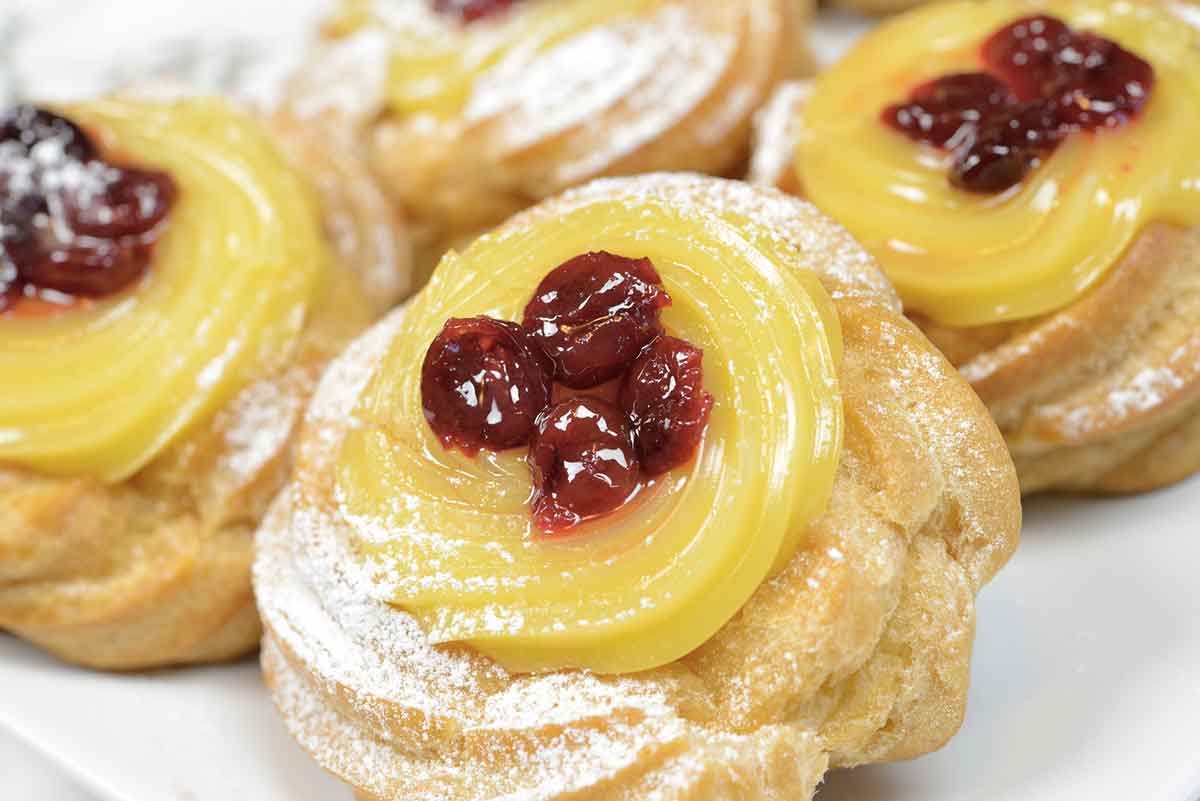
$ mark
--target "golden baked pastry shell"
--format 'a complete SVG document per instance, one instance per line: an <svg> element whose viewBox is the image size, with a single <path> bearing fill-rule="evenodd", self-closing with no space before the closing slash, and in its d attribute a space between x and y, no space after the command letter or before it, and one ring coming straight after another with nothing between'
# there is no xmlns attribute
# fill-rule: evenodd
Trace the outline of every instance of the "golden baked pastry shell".
<svg viewBox="0 0 1200 801"><path fill-rule="evenodd" d="M1200 471L1200 274L1200 231L1155 223L1143 231L1121 260L1095 288L1062 310L1028 320L969 328L951 327L914 315L915 321L963 373L987 405L1008 441L1025 494L1050 490L1114 493L1144 492L1178 482ZM755 152L749 177L752 182L803 194L792 165L796 126L809 90L805 83L785 85L758 116Z"/></svg>
<svg viewBox="0 0 1200 801"><path fill-rule="evenodd" d="M498 69L475 77L479 86L461 113L444 118L422 113L399 115L389 107L387 70L392 32L371 27L348 37L331 36L321 44L292 83L284 114L303 126L319 118L343 130L342 139L357 142L392 198L410 218L417 247L418 273L423 282L446 248L458 245L542 199L601 175L634 175L657 170L687 170L725 176L741 170L748 155L752 116L781 80L811 73L813 62L800 36L812 9L811 0L667 0L575 34L516 69ZM609 78L607 82L594 79L597 69ZM443 36L465 36L448 27Z"/></svg>
<svg viewBox="0 0 1200 801"><path fill-rule="evenodd" d="M414 618L372 596L342 525L322 510L297 507L290 491L281 495L260 530L255 574L258 599L267 627L262 665L289 730L324 766L371 799L595 798L612 799L810 798L827 768L915 757L939 747L959 728L966 700L976 592L1006 562L1016 545L1021 516L1017 483L1008 453L986 410L951 365L901 313L897 299L865 253L840 229L807 204L773 191L685 175L595 183L582 193L655 191L685 202L714 202L775 224L779 235L794 244L835 301L846 343L841 377L846 417L845 445L830 505L781 574L763 584L733 620L694 653L667 666L628 676L602 676L581 670L514 676L465 646L429 646ZM405 319L399 309L351 347L327 372L305 422L298 467L308 477L327 475L359 394ZM572 192L510 220L506 227L549 225L574 201Z"/></svg>

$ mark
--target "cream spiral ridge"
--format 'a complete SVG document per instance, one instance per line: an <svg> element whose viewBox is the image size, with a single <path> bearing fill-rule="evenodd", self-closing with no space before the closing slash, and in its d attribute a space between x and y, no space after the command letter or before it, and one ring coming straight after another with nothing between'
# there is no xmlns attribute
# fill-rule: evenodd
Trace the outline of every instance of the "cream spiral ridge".
<svg viewBox="0 0 1200 801"><path fill-rule="evenodd" d="M390 602L417 616L432 642L468 642L511 669L523 671L578 667L622 674L674 661L706 640L730 618L767 576L787 563L810 524L826 507L841 446L842 420L837 374L841 348L839 323L830 298L813 274L797 268L797 256L765 225L701 197L691 198L665 180L640 183L605 182L570 196L552 222L526 214L442 262L430 285L407 307L404 326L361 399L339 457L335 500L361 550L376 560L381 590ZM425 349L448 317L480 313L516 319L540 278L555 266L589 249L652 259L675 303L662 317L668 330L705 349L705 383L717 401L696 463L651 483L625 511L585 526L570 538L550 539L535 534L528 512L529 474L521 451L470 457L444 450L423 419L418 376ZM320 486L310 497L320 505Z"/></svg>
<svg viewBox="0 0 1200 801"><path fill-rule="evenodd" d="M107 481L121 481L150 462L192 425L217 410L256 369L283 361L304 324L310 302L326 278L332 256L324 240L311 188L287 166L261 126L219 101L196 99L165 103L107 100L73 106L67 114L91 130L115 156L169 172L180 186L180 196L145 280L130 293L53 319L0 319L0 373L21 379L21 391L0 395L0 460L57 475L95 475Z"/></svg>

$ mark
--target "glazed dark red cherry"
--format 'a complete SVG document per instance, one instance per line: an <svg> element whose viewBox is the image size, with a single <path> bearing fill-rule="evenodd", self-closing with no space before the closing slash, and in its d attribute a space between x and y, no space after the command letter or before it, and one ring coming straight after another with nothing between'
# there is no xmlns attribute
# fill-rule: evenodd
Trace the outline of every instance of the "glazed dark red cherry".
<svg viewBox="0 0 1200 801"><path fill-rule="evenodd" d="M1048 15L1036 15L1019 19L993 33L984 43L982 51L983 62L1013 88L1022 100L1031 100L1046 96L1046 87L1060 78L1060 54L1074 42L1078 35L1062 20Z"/></svg>
<svg viewBox="0 0 1200 801"><path fill-rule="evenodd" d="M429 425L447 447L456 447L471 455L482 449L500 451L529 443L538 416L550 401L549 364L520 326L511 322L482 317L449 320L428 350L423 364L421 386L423 410Z"/></svg>
<svg viewBox="0 0 1200 801"><path fill-rule="evenodd" d="M1058 108L1060 123L1080 130L1095 130L1118 127L1139 114L1148 101L1156 81L1154 69L1149 63L1114 42L1092 34L1082 34L1076 43L1060 52L1061 72L1058 80L1047 85L1045 92Z"/></svg>
<svg viewBox="0 0 1200 801"><path fill-rule="evenodd" d="M427 352L422 371L421 391L425 417L445 447L457 447L472 455L482 448L503 450L526 442L534 490L530 501L535 525L546 534L560 534L585 521L618 510L635 495L644 476L661 474L692 459L703 436L714 400L703 388L702 352L683 340L663 335L659 316L671 300L651 262L594 251L567 261L545 276L525 310L523 325L484 317L450 320ZM566 389L588 389L621 378L591 394L570 397Z"/></svg>
<svg viewBox="0 0 1200 801"><path fill-rule="evenodd" d="M1062 21L1050 16L1041 15L1021 19L1001 29L985 42L982 53L985 64L1010 84L1023 101L1044 100L1057 111L1056 122L1082 131L1120 125L1138 113L1148 99L1155 82L1155 72L1150 64L1113 41L1092 33L1074 31Z"/></svg>
<svg viewBox="0 0 1200 801"><path fill-rule="evenodd" d="M20 292L19 277L15 266L0 252L0 313L11 306L16 300Z"/></svg>
<svg viewBox="0 0 1200 801"><path fill-rule="evenodd" d="M67 223L75 233L90 237L112 239L147 234L167 217L176 197L177 191L173 180L163 172L131 168L107 168L110 172L110 178L102 183L99 192L84 187L68 188L63 197Z"/></svg>
<svg viewBox="0 0 1200 801"><path fill-rule="evenodd" d="M519 0L433 0L433 9L439 13L456 16L465 22L471 22L505 12L516 4Z"/></svg>
<svg viewBox="0 0 1200 801"><path fill-rule="evenodd" d="M3 309L13 306L20 297L51 291L71 296L98 297L123 290L138 280L149 266L153 244L179 193L169 175L158 171L110 165L101 159L93 143L79 127L59 115L29 106L19 106L0 116L0 274L0 293L5 298Z"/></svg>
<svg viewBox="0 0 1200 801"><path fill-rule="evenodd" d="M1058 18L1040 15L1019 19L996 32L984 42L980 56L991 73L969 73L948 76L916 87L907 102L884 109L883 122L913 139L955 151L950 177L953 184L968 191L987 193L1002 192L1017 184L1071 134L1119 127L1136 117L1150 98L1156 78L1152 65L1104 36L1074 30Z"/></svg>
<svg viewBox="0 0 1200 801"><path fill-rule="evenodd" d="M1068 135L1068 131L1059 126L1053 107L1042 100L1015 106L1010 112L986 117L970 131L956 150L956 156L950 172L951 183L960 188L979 193L999 193L1017 185L1030 171Z"/></svg>
<svg viewBox="0 0 1200 801"><path fill-rule="evenodd" d="M4 198L0 194L0 273L11 283L18 283L21 279L21 266L29 263L38 258L40 247L32 221L33 215L26 216L13 211L3 202Z"/></svg>
<svg viewBox="0 0 1200 801"><path fill-rule="evenodd" d="M620 405L629 416L642 469L647 475L660 475L693 459L702 438L713 403L712 396L703 389L702 351L683 340L663 336L647 347L630 368L623 381L620 394Z"/></svg>
<svg viewBox="0 0 1200 801"><path fill-rule="evenodd" d="M523 325L554 364L555 379L574 389L591 388L621 375L644 347L661 333L659 311L670 304L670 298L661 283L661 279L648 259L632 259L605 252L592 252L573 258L549 273L539 286L524 312Z"/></svg>
<svg viewBox="0 0 1200 801"><path fill-rule="evenodd" d="M56 143L66 157L79 161L87 161L97 157L97 149L88 136L76 125L60 115L29 105L18 105L7 110L0 117L0 144L11 143L19 145L25 155L30 154L36 145L49 142Z"/></svg>
<svg viewBox="0 0 1200 801"><path fill-rule="evenodd" d="M627 417L619 407L600 399L579 397L561 402L544 411L538 419L529 454L534 486L532 506L535 523L545 533L561 532L591 518L609 513L621 507L632 495L639 485L639 466Z"/></svg>
<svg viewBox="0 0 1200 801"><path fill-rule="evenodd" d="M81 297L100 297L117 292L130 285L142 276L149 261L151 246L139 243L122 244L106 240L94 240L66 247L57 247L46 251L37 259L25 265L21 272L25 282L38 288Z"/></svg>
<svg viewBox="0 0 1200 801"><path fill-rule="evenodd" d="M917 140L940 148L953 147L972 132L980 121L1017 104L1017 98L1013 90L994 76L984 73L957 73L925 83L915 88L907 102L894 105L885 110L884 118L891 126Z"/></svg>

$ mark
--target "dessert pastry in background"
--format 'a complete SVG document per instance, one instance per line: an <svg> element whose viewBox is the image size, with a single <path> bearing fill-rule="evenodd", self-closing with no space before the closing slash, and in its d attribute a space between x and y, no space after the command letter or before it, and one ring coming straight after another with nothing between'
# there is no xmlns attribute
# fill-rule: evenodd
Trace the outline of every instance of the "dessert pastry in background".
<svg viewBox="0 0 1200 801"><path fill-rule="evenodd" d="M285 117L272 116L266 121L275 140L293 165L303 173L317 191L325 236L335 247L342 263L356 274L365 299L375 315L388 311L415 289L413 244L405 217L379 185L354 142L340 138L346 132L305 126Z"/></svg>
<svg viewBox="0 0 1200 801"><path fill-rule="evenodd" d="M747 159L752 115L781 80L807 72L809 58L802 39L809 11L807 0L472 0L343 0L339 12L326 25L323 41L294 82L281 114L317 131L331 126L357 141L392 197L411 217L426 274L449 244L458 244L535 202L596 176L682 169L718 174L739 173Z"/></svg>
<svg viewBox="0 0 1200 801"><path fill-rule="evenodd" d="M847 233L801 200L741 183L687 175L603 179L522 213L442 262L424 290L350 347L326 372L304 422L293 479L260 527L254 584L267 631L262 659L274 697L292 734L326 767L368 799L648 799L809 799L827 768L913 757L940 747L960 726L967 690L976 591L1006 562L1017 542L1020 514L1018 484L1001 436L967 383L909 320L879 270Z"/></svg>
<svg viewBox="0 0 1200 801"><path fill-rule="evenodd" d="M369 287L380 309L404 288L404 242L392 218L364 206L323 205L302 167L286 159L265 126L223 101L196 98L165 103L112 98L54 108L14 107L0 116L0 369L5 389L0 395L0 626L70 661L102 668L127 669L232 658L254 649L261 634L250 587L253 531L287 471L293 429L326 362L373 320ZM353 167L340 166L339 181L354 181ZM360 282L350 262L378 258L362 266Z"/></svg>
<svg viewBox="0 0 1200 801"><path fill-rule="evenodd" d="M1010 445L1025 493L1049 489L1121 492L1148 490L1183 479L1200 469L1200 146L1200 34L1156 2L1065 0L1051 4L1013 0L937 4L886 22L814 84L785 87L761 116L751 178L804 196L851 231L893 279L909 314L960 368L989 407Z"/></svg>

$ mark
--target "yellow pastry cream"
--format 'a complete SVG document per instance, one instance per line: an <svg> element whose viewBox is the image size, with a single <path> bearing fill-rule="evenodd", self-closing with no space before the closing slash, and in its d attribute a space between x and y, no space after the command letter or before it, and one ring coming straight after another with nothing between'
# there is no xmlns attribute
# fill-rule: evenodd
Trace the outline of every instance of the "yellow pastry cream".
<svg viewBox="0 0 1200 801"><path fill-rule="evenodd" d="M6 389L0 396L0 463L25 466L51 475L90 475L114 483L133 475L194 425L210 416L254 375L286 359L314 299L329 288L331 253L323 235L315 200L306 182L288 166L260 124L222 101L207 99L154 102L114 99L70 105L57 111L91 138L106 162L131 169L160 171L173 183L174 203L162 224L145 275L121 291L75 304L55 314L23 314L21 304L0 315L0 370ZM100 247L83 237L83 247ZM98 221L111 224L111 212Z"/></svg>
<svg viewBox="0 0 1200 801"><path fill-rule="evenodd" d="M793 253L767 227L703 202L681 205L650 195L614 199L584 196L562 217L526 220L445 257L425 290L407 308L404 327L362 395L336 470L336 497L363 553L377 565L380 587L390 602L416 616L433 643L468 643L512 671L529 672L574 667L609 673L634 672L669 663L701 645L732 617L764 580L790 560L810 524L826 508L841 447L842 411L837 375L841 354L840 326L831 300L814 275L795 268ZM587 252L652 262L672 302L660 313L664 331L703 349L704 385L713 402L705 432L692 459L646 481L625 506L559 534L547 535L536 526L530 510L531 471L524 448L468 454L446 447L427 420L422 398L422 359L448 319L482 314L518 321L546 274Z"/></svg>
<svg viewBox="0 0 1200 801"><path fill-rule="evenodd" d="M450 2L443 0L420 0L414 4L392 8L379 0L344 0L337 16L327 25L329 34L346 37L370 26L388 30L392 43L386 90L392 111L398 114L428 113L443 118L455 116L472 95L480 75L495 70L498 79L515 78L528 59L590 29L663 4L664 0L497 0Z"/></svg>
<svg viewBox="0 0 1200 801"><path fill-rule="evenodd" d="M1102 279L1148 223L1162 222L1191 227L1200 220L1200 35L1152 0L1062 0L1051 4L1020 0L938 3L883 24L818 81L802 115L796 166L804 194L845 226L874 254L899 290L908 308L947 325L970 326L1028 318L1066 307ZM918 142L884 123L883 114L924 84L955 74L989 72L983 47L995 33L1023 19L1049 13L1083 36L1109 39L1094 51L1065 48L1061 59L1098 59L1099 67L1086 80L1102 79L1114 42L1134 57L1124 60L1151 65L1153 74L1145 98L1131 81L1119 89L1145 103L1134 113L1116 114L1096 130L1076 130L1043 150L1017 182L997 192L968 191L947 178L958 149L973 144L962 137L941 148ZM1071 113L1109 113L1114 108L1091 105L1082 91L1071 97ZM1011 63L1025 66L1032 57L1020 52ZM1018 30L1031 43L1041 29Z"/></svg>

